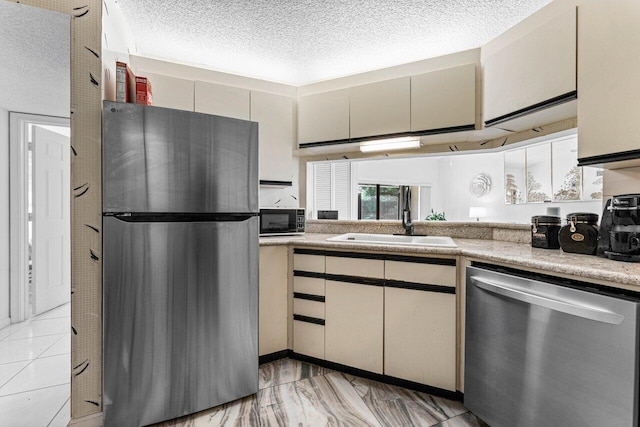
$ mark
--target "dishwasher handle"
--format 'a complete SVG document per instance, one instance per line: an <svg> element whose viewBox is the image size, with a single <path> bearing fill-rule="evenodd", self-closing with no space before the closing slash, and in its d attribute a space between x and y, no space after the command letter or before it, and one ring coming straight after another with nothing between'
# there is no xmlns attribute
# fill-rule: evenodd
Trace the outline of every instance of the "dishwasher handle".
<svg viewBox="0 0 640 427"><path fill-rule="evenodd" d="M610 324L619 325L624 320L624 316L616 313L573 302L569 302L548 297L529 293L520 289L516 289L505 283L475 276L469 278L480 289L509 298L527 303L544 307L549 309L584 318Z"/></svg>

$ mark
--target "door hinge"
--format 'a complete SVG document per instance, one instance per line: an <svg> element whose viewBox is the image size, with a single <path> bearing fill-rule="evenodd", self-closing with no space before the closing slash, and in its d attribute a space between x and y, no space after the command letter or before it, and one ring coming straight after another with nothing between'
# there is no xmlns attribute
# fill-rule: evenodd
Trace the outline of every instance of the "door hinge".
<svg viewBox="0 0 640 427"><path fill-rule="evenodd" d="M33 221L33 215L32 213L28 213L28 221Z"/></svg>
<svg viewBox="0 0 640 427"><path fill-rule="evenodd" d="M28 142L28 149L29 151L33 151L33 142Z"/></svg>

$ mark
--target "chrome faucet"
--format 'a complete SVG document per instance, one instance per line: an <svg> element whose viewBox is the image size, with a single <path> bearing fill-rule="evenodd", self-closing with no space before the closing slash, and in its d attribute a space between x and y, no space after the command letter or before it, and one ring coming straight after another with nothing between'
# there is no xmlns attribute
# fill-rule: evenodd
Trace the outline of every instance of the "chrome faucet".
<svg viewBox="0 0 640 427"><path fill-rule="evenodd" d="M405 230L405 235L413 235L414 231L414 228L411 217L411 190L410 186L404 186L403 202L403 206L402 225Z"/></svg>

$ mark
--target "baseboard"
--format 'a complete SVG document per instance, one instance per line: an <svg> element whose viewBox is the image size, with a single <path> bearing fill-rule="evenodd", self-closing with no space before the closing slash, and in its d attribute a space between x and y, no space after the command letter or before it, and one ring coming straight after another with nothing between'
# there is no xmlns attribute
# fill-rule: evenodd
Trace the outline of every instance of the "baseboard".
<svg viewBox="0 0 640 427"><path fill-rule="evenodd" d="M457 401L463 401L463 393L459 391L452 391L422 384L411 381L385 375L363 370L340 364L292 352L288 357L314 364L333 370L368 379L409 389Z"/></svg>
<svg viewBox="0 0 640 427"><path fill-rule="evenodd" d="M10 325L11 321L10 317L5 317L7 318L0 319L0 329L2 329Z"/></svg>
<svg viewBox="0 0 640 427"><path fill-rule="evenodd" d="M259 356L259 363L260 365L289 357L292 353L292 350L286 349L287 350L283 350L268 354L267 355Z"/></svg>
<svg viewBox="0 0 640 427"><path fill-rule="evenodd" d="M93 414L86 416L78 418L73 419L68 423L68 427L103 427L103 416L102 412L98 412L100 413Z"/></svg>

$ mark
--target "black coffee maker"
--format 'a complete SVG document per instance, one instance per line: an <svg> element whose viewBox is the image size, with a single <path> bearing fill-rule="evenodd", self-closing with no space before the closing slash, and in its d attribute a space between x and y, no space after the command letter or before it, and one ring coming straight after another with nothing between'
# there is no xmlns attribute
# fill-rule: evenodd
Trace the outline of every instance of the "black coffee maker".
<svg viewBox="0 0 640 427"><path fill-rule="evenodd" d="M628 194L616 196L607 201L603 214L599 232L600 238L598 246L598 253L613 260L632 262L640 262L640 194Z"/></svg>

